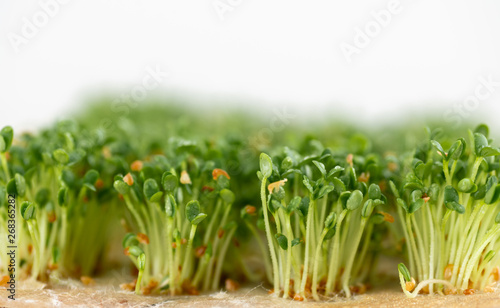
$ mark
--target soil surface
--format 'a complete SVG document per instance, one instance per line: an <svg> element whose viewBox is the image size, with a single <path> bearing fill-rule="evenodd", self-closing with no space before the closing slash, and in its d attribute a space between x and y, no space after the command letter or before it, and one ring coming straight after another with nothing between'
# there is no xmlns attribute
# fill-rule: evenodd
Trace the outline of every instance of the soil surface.
<svg viewBox="0 0 500 308"><path fill-rule="evenodd" d="M253 307L386 307L500 307L500 290L494 293L483 294L439 296L420 295L413 299L407 299L392 279L384 279L382 285L362 295L357 295L350 299L340 297L326 298L321 302L300 302L276 298L268 294L268 290L262 285L244 287L235 292L218 292L193 296L137 296L132 292L121 290L119 286L121 279L107 277L95 280L95 286L84 286L80 281L70 280L59 282L59 286L54 288L48 288L42 284L23 282L17 286L16 301L7 300L6 289L0 290L0 307L130 307Z"/></svg>

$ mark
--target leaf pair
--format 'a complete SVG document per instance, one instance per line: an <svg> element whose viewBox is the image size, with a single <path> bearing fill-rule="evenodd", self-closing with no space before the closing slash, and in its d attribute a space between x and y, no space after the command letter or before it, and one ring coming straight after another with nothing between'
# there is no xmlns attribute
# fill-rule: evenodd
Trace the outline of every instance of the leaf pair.
<svg viewBox="0 0 500 308"><path fill-rule="evenodd" d="M439 142L435 140L431 140L431 144L436 148L445 161L450 160L448 159L458 160L466 149L466 143L464 139L463 138L459 138L450 148L446 153L443 148Z"/></svg>
<svg viewBox="0 0 500 308"><path fill-rule="evenodd" d="M459 197L458 192L451 186L449 185L445 187L444 196L444 203L447 208L451 210L455 211L460 214L462 214L466 211L463 205L459 204Z"/></svg>
<svg viewBox="0 0 500 308"><path fill-rule="evenodd" d="M474 133L474 148L476 156L481 157L495 156L500 155L500 151L498 148L494 148L490 146L487 138L483 134L479 133Z"/></svg>
<svg viewBox="0 0 500 308"><path fill-rule="evenodd" d="M281 233L278 233L274 235L281 249L286 250L288 249L288 239L285 235ZM298 245L304 241L300 238L296 238L291 241L291 247Z"/></svg>
<svg viewBox="0 0 500 308"><path fill-rule="evenodd" d="M0 132L0 153L3 153L9 150L12 144L13 138L13 131L12 127L8 126L4 126Z"/></svg>
<svg viewBox="0 0 500 308"><path fill-rule="evenodd" d="M186 206L185 210L185 214L186 218L190 221L192 225L197 225L207 217L207 214L203 213L201 213L200 203L196 200L191 200Z"/></svg>
<svg viewBox="0 0 500 308"><path fill-rule="evenodd" d="M330 239L334 236L336 232L336 228L337 216L335 212L331 212L327 217L325 220L324 227L327 232L325 236L325 240L329 240Z"/></svg>
<svg viewBox="0 0 500 308"><path fill-rule="evenodd" d="M14 177L8 182L7 186L7 190L8 194L15 195L19 197L24 197L26 193L26 182L24 177L18 173L16 173Z"/></svg>

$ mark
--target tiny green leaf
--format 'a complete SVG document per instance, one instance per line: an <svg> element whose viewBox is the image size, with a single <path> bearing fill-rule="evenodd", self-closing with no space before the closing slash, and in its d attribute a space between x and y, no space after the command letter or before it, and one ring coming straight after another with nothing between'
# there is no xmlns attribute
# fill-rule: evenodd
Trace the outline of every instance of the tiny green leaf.
<svg viewBox="0 0 500 308"><path fill-rule="evenodd" d="M130 245L128 250L131 255L135 257L137 257L144 253L144 251L140 247L136 245L132 245L131 247Z"/></svg>
<svg viewBox="0 0 500 308"><path fill-rule="evenodd" d="M329 193L335 189L335 187L330 185L325 185L320 189L316 198L316 199L320 199L322 198Z"/></svg>
<svg viewBox="0 0 500 308"><path fill-rule="evenodd" d="M168 171L162 174L162 185L166 192L171 194L174 192L178 185L178 181L177 176Z"/></svg>
<svg viewBox="0 0 500 308"><path fill-rule="evenodd" d="M424 199L422 199L422 191L418 190L414 190L411 194L411 202L409 208L408 213L413 213L419 210L425 203Z"/></svg>
<svg viewBox="0 0 500 308"><path fill-rule="evenodd" d="M330 229L329 229L324 238L325 240L329 240L330 239L335 235L336 231L336 225L335 225Z"/></svg>
<svg viewBox="0 0 500 308"><path fill-rule="evenodd" d="M131 187L122 180L116 180L113 185L116 190L117 190L119 194L124 195L126 195L128 192L130 188Z"/></svg>
<svg viewBox="0 0 500 308"><path fill-rule="evenodd" d="M270 203L270 205L269 210L273 213L275 213L280 207L281 209L282 204L278 201L274 199L272 199Z"/></svg>
<svg viewBox="0 0 500 308"><path fill-rule="evenodd" d="M369 198L374 200L376 199L380 199L382 194L381 195L381 190L379 186L380 185L375 184L371 184L369 187L368 192L368 196Z"/></svg>
<svg viewBox="0 0 500 308"><path fill-rule="evenodd" d="M397 202L398 206L400 206L408 213L409 213L409 209L406 203L403 199L399 198L398 197Z"/></svg>
<svg viewBox="0 0 500 308"><path fill-rule="evenodd" d="M64 164L68 163L69 159L69 155L67 153L64 149L56 149L53 153L54 160L60 164Z"/></svg>
<svg viewBox="0 0 500 308"><path fill-rule="evenodd" d="M7 187L7 193L12 195L16 195L18 194L16 184L16 182L14 178L13 178L8 182Z"/></svg>
<svg viewBox="0 0 500 308"><path fill-rule="evenodd" d="M311 184L309 178L305 175L303 175L303 183L312 195L314 193L314 189Z"/></svg>
<svg viewBox="0 0 500 308"><path fill-rule="evenodd" d="M324 178L326 175L326 169L323 163L319 162L315 160L312 161L315 166L316 166L323 176Z"/></svg>
<svg viewBox="0 0 500 308"><path fill-rule="evenodd" d="M288 207L290 211L293 211L299 208L300 206L301 200L302 200L299 196L295 196L289 203Z"/></svg>
<svg viewBox="0 0 500 308"><path fill-rule="evenodd" d="M185 212L186 218L190 221L192 221L200 212L200 205L198 201L196 200L191 200L186 206Z"/></svg>
<svg viewBox="0 0 500 308"><path fill-rule="evenodd" d="M266 154L265 153L261 153L260 158L260 169L261 173L264 178L269 178L271 175L273 170L273 166L271 158Z"/></svg>
<svg viewBox="0 0 500 308"><path fill-rule="evenodd" d="M309 207L310 201L309 197L303 197L301 201L299 206L298 209L299 214L303 217L306 217L308 214Z"/></svg>
<svg viewBox="0 0 500 308"><path fill-rule="evenodd" d="M363 198L363 194L361 191L357 190L354 190L349 197L346 204L347 209L353 211L355 210L362 205Z"/></svg>
<svg viewBox="0 0 500 308"><path fill-rule="evenodd" d="M140 271L144 271L146 262L146 258L144 253L143 253L139 255L137 259L138 267Z"/></svg>
<svg viewBox="0 0 500 308"><path fill-rule="evenodd" d="M235 195L234 194L231 190L227 189L222 189L220 192L220 196L223 201L228 205L233 203L235 199Z"/></svg>
<svg viewBox="0 0 500 308"><path fill-rule="evenodd" d="M68 192L67 188L63 187L60 190L59 188L57 199L58 197L58 202L59 206L63 206L67 205L68 193Z"/></svg>
<svg viewBox="0 0 500 308"><path fill-rule="evenodd" d="M399 264L398 265L398 269L399 273L403 276L406 282L409 282L411 280L411 276L406 266L402 263L401 263Z"/></svg>
<svg viewBox="0 0 500 308"><path fill-rule="evenodd" d="M361 212L363 217L369 217L372 213L375 206L374 200L372 199L368 199L363 205L362 212Z"/></svg>
<svg viewBox="0 0 500 308"><path fill-rule="evenodd" d="M461 138L453 143L453 144L448 151L448 156L455 160L458 160L461 156L463 152L465 149L465 140Z"/></svg>
<svg viewBox="0 0 500 308"><path fill-rule="evenodd" d="M4 149L2 152L8 151L10 148L12 144L13 138L13 130L11 126L4 126L0 132L0 136L3 137L4 144Z"/></svg>
<svg viewBox="0 0 500 308"><path fill-rule="evenodd" d="M469 178L464 178L459 182L457 187L459 192L468 193L472 193L476 191L477 191L477 185Z"/></svg>
<svg viewBox="0 0 500 308"><path fill-rule="evenodd" d="M203 213L201 213L197 215L191 222L192 225L197 225L203 221L207 216L207 214Z"/></svg>
<svg viewBox="0 0 500 308"><path fill-rule="evenodd" d="M292 240L291 243L291 247L293 247L302 243L303 243L303 239L301 238L296 238Z"/></svg>
<svg viewBox="0 0 500 308"><path fill-rule="evenodd" d="M176 207L176 202L172 194L168 194L165 199L165 211L168 217L172 217L175 215Z"/></svg>
<svg viewBox="0 0 500 308"><path fill-rule="evenodd" d="M293 164L293 162L291 158L287 156L287 157L284 158L281 164L281 168L284 170L288 170L288 169L292 168Z"/></svg>
<svg viewBox="0 0 500 308"><path fill-rule="evenodd" d="M24 197L26 193L26 182L24 177L18 173L16 173L14 177L15 182L16 186L17 193L20 197Z"/></svg>
<svg viewBox="0 0 500 308"><path fill-rule="evenodd" d="M327 217L325 220L325 228L330 229L336 224L336 214L335 212L331 212Z"/></svg>
<svg viewBox="0 0 500 308"><path fill-rule="evenodd" d="M500 196L500 185L498 184L496 185L491 187L487 192L484 199L486 204L493 204L497 202L499 200Z"/></svg>
<svg viewBox="0 0 500 308"><path fill-rule="evenodd" d="M474 147L476 156L482 156L481 153L481 151L483 148L488 146L488 141L486 137L482 134L478 133L475 133L474 136Z"/></svg>
<svg viewBox="0 0 500 308"><path fill-rule="evenodd" d="M431 144L436 148L443 158L444 159L448 158L446 153L439 142L434 140L431 140Z"/></svg>
<svg viewBox="0 0 500 308"><path fill-rule="evenodd" d="M462 214L465 212L465 208L462 205L455 201L448 201L450 202L445 202L445 206L449 209L455 211L460 214Z"/></svg>
<svg viewBox="0 0 500 308"><path fill-rule="evenodd" d="M77 180L75 175L70 169L66 168L64 169L63 169L61 174L60 179L62 183L69 188L73 188L76 184L76 182Z"/></svg>
<svg viewBox="0 0 500 308"><path fill-rule="evenodd" d="M35 218L35 208L33 203L28 201L24 201L21 206L21 213L22 217L26 220L30 220Z"/></svg>
<svg viewBox="0 0 500 308"><path fill-rule="evenodd" d="M331 183L334 185L335 189L335 191L339 194L340 194L345 191L346 191L346 187L344 183L338 178L335 177L331 179Z"/></svg>
<svg viewBox="0 0 500 308"><path fill-rule="evenodd" d="M375 224L380 224L384 222L385 220L385 219L384 215L379 213L376 213L371 217L371 221Z"/></svg>
<svg viewBox="0 0 500 308"><path fill-rule="evenodd" d="M475 128L474 133L479 133L483 135L487 138L488 138L489 134L489 127L485 124L480 124Z"/></svg>
<svg viewBox="0 0 500 308"><path fill-rule="evenodd" d="M200 205L198 201L196 200L191 200L186 206L185 211L185 215L187 219L191 222L200 214Z"/></svg>
<svg viewBox="0 0 500 308"><path fill-rule="evenodd" d="M50 190L46 188L41 188L36 194L35 198L35 202L42 207L46 205L50 200Z"/></svg>
<svg viewBox="0 0 500 308"><path fill-rule="evenodd" d="M275 236L277 240L279 245L283 250L287 250L288 248L288 241L286 236L280 233L275 234Z"/></svg>
<svg viewBox="0 0 500 308"><path fill-rule="evenodd" d="M159 188L157 183L155 179L149 178L151 179L147 179L144 183L143 190L145 196L148 201L154 202L158 201L158 196L156 195L159 191Z"/></svg>
<svg viewBox="0 0 500 308"><path fill-rule="evenodd" d="M444 196L444 201L446 202L450 202L454 201L455 202L459 202L459 197L458 193L452 186L448 185L445 187Z"/></svg>
<svg viewBox="0 0 500 308"><path fill-rule="evenodd" d="M481 148L479 157L480 156L483 157L495 156L500 155L500 149L491 147L492 146L486 146L482 148Z"/></svg>
<svg viewBox="0 0 500 308"><path fill-rule="evenodd" d="M95 186L94 186L99 177L99 173L96 170L92 169L88 171L87 171L84 177L83 181L86 186L90 189L94 191L96 190Z"/></svg>
<svg viewBox="0 0 500 308"><path fill-rule="evenodd" d="M396 186L392 180L390 180L389 183L389 185L393 194L396 198L399 198L400 197L399 192Z"/></svg>
<svg viewBox="0 0 500 308"><path fill-rule="evenodd" d="M123 248L125 248L131 246L135 246L139 245L139 242L136 235L135 234L130 232L131 233L127 233L123 239L122 244Z"/></svg>
<svg viewBox="0 0 500 308"><path fill-rule="evenodd" d="M336 165L338 166L336 166L329 171L326 177L329 179L330 178L336 176L341 173L341 172L345 170L343 167Z"/></svg>

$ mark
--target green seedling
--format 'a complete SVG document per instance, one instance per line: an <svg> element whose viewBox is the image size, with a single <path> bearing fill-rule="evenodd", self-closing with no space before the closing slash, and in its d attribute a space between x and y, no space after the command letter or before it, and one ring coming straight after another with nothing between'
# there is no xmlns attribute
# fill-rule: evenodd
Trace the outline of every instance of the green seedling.
<svg viewBox="0 0 500 308"><path fill-rule="evenodd" d="M319 300L321 296L332 296L334 292L341 291L347 296L351 296L351 286L354 280L359 284L370 270L366 266L367 260L373 260L374 253L369 249L374 227L379 221L370 219L374 214L374 208L386 204L386 200L377 184L372 183L368 187L365 182L358 181L357 173L365 175L369 172L373 172L375 181L380 168L377 164L375 157L370 157L370 163L366 163L366 159L360 157L361 164L356 164L351 155L346 157L324 149L323 153L302 158L295 152L296 163L288 156L278 156L274 159L263 153L260 158L260 170L257 175L261 181L261 196L264 226L269 247L275 296L282 294L283 298L292 297L298 300L307 299L310 294L313 299ZM268 213L272 214L275 230L271 229L272 225ZM337 163L341 161L345 161L341 166ZM293 280L293 289L289 283ZM309 288L307 281L312 282ZM358 253L362 258L357 258Z"/></svg>
<svg viewBox="0 0 500 308"><path fill-rule="evenodd" d="M462 137L455 142L430 140L430 145L422 145L430 150L417 149L412 166L408 166L406 173L401 175L404 180L397 185L391 184L397 203L397 207L406 241L407 255L410 265L410 271L418 284L413 292L402 284L408 282L408 270L400 265L400 274L403 291L410 297L415 297L423 287L427 287L430 294L435 292L448 294L459 292L470 293L469 289L483 290L492 283L490 275L495 269L495 263L485 263L488 251L498 246L499 227L495 223L493 218L498 210L498 202L500 194L497 176L499 150L492 146L486 135L489 129L483 125L477 128L475 132L470 131L470 146ZM441 144L452 144L448 152L444 151Z"/></svg>

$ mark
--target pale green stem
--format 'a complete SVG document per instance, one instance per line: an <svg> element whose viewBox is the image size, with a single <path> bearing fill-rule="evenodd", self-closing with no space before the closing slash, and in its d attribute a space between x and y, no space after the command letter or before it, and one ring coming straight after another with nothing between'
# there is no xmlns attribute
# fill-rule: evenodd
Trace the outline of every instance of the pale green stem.
<svg viewBox="0 0 500 308"><path fill-rule="evenodd" d="M313 205L315 201L311 199L309 206L307 218L306 231L306 236L305 243L306 247L304 263L304 267L301 284L300 290L302 296L305 296L305 289L308 276L309 272L309 265L310 261L309 260L310 256L311 244L311 232L314 215L313 211L314 207Z"/></svg>
<svg viewBox="0 0 500 308"><path fill-rule="evenodd" d="M417 286L413 291L414 292L410 292L406 290L406 283L404 278L402 274L400 273L399 272L400 284L401 286L403 291L408 298L415 298L423 288L427 285L432 283L437 284L442 284L447 286L454 291L454 287L449 281L436 279L431 279L420 282Z"/></svg>
<svg viewBox="0 0 500 308"><path fill-rule="evenodd" d="M248 228L254 236L257 241L258 245L261 250L262 256L264 257L264 261L266 276L269 282L272 282L272 270L271 265L269 260L268 251L267 251L263 242L260 236L257 231L252 224L246 221L245 221Z"/></svg>
<svg viewBox="0 0 500 308"><path fill-rule="evenodd" d="M466 273L462 283L462 289L466 289L468 286L468 282L473 269L475 265L477 265L478 260L487 244L497 235L496 233L500 232L500 225L498 224L493 228L485 235L484 235L482 240L480 243L479 247L475 251L468 263Z"/></svg>
<svg viewBox="0 0 500 308"><path fill-rule="evenodd" d="M460 268L461 261L463 248L465 244L465 240L461 240L459 245L458 248L453 264L454 264L452 277L451 282L454 286L457 282L458 274L458 272ZM468 234L469 231L474 221L477 214L481 207L480 206L476 206L473 211L468 220L465 228L461 230L460 229L457 231L463 234Z"/></svg>
<svg viewBox="0 0 500 308"><path fill-rule="evenodd" d="M403 231L407 245L409 245L410 242L409 236L407 228L405 221L405 213L404 215L402 209L399 205L397 208L400 221ZM407 249L408 253L408 258L410 262L410 269L412 273L416 273L415 265L415 261L413 257L413 250L410 245Z"/></svg>
<svg viewBox="0 0 500 308"><path fill-rule="evenodd" d="M208 226L205 232L203 243L206 245L208 242L212 233L216 220L216 219L219 215L220 209L221 211L222 200L220 197L217 201L215 209L213 215L211 215L210 221Z"/></svg>
<svg viewBox="0 0 500 308"><path fill-rule="evenodd" d="M263 178L261 185L261 200L263 208L264 220L266 232L266 235L269 247L270 253L274 274L274 295L279 296L280 291L279 286L280 288L279 281L279 274L277 260L273 242L268 214L268 210L266 196L266 191L265 193L267 178Z"/></svg>
<svg viewBox="0 0 500 308"><path fill-rule="evenodd" d="M183 265L181 271L181 284L188 276L190 271L188 267L190 262L192 258L192 250L193 240L196 232L197 226L198 225L192 225L190 231L189 239L187 245L185 252L184 260Z"/></svg>
<svg viewBox="0 0 500 308"><path fill-rule="evenodd" d="M348 299L351 295L349 284L351 276L351 271L355 257L356 252L365 226L368 218L364 217L361 220L361 224L357 231L357 234L353 242L352 241L353 244L350 251L350 255L347 259L345 270L343 274L342 281L343 289Z"/></svg>
<svg viewBox="0 0 500 308"><path fill-rule="evenodd" d="M217 262L216 268L213 279L212 286L212 290L214 290L218 287L221 275L222 269L222 268L227 250L228 250L229 244L233 235L237 228L233 228L227 233L226 238L221 248Z"/></svg>
<svg viewBox="0 0 500 308"><path fill-rule="evenodd" d="M449 173L449 169L448 162L449 164L448 160L444 159L443 160L443 169L447 185L451 185L452 183L452 179Z"/></svg>
<svg viewBox="0 0 500 308"><path fill-rule="evenodd" d="M312 293L313 297L315 300L319 300L319 297L317 292L318 274L318 269L319 261L321 253L321 247L324 239L328 231L327 229L324 229L322 233L319 241L317 245L315 254L313 272L312 289Z"/></svg>
<svg viewBox="0 0 500 308"><path fill-rule="evenodd" d="M477 231L484 215L486 213L485 204L483 204L478 214L476 217L475 221L468 235L466 241L466 245L463 247L467 249L466 250L465 254L461 257L462 264L459 275L457 281L458 282L462 281L463 276L465 273L465 266L469 258L473 251L475 245L475 241L477 237Z"/></svg>
<svg viewBox="0 0 500 308"><path fill-rule="evenodd" d="M353 268L353 273L359 273L363 272L361 270L363 266L367 267L367 263L366 262L365 257L367 253L369 245L371 241L371 236L374 228L374 224L370 223L367 228L366 234L364 237L364 241L362 247L361 252L356 259L356 263L354 267Z"/></svg>
<svg viewBox="0 0 500 308"><path fill-rule="evenodd" d="M167 226L167 250L168 254L169 270L169 275L170 293L172 296L175 295L175 277L176 275L174 267L175 266L174 261L172 242L172 235L174 224L175 223L173 217L169 217L167 221L168 225Z"/></svg>
<svg viewBox="0 0 500 308"><path fill-rule="evenodd" d="M429 266L429 280L435 279L434 278L434 263L435 243L434 224L432 214L430 208L430 204L429 206L428 204L427 209L428 218L430 222L429 226L430 228L430 245ZM429 294L433 294L433 285L431 282L429 285Z"/></svg>
<svg viewBox="0 0 500 308"><path fill-rule="evenodd" d="M423 239L423 237L421 233L417 222L414 213L411 217L412 220L415 228L416 237L418 244L420 248L420 259L422 263L422 272L420 278L420 280L426 280L428 279L427 274L428 276L429 268L428 270L429 264L425 261L426 257L425 256L427 252L426 246L423 243L422 237Z"/></svg>
<svg viewBox="0 0 500 308"><path fill-rule="evenodd" d="M445 262L446 261L445 256L445 231L447 220L448 220L451 213L451 209L447 209L441 223L440 245L439 267L437 271L437 274L438 278L442 278L444 274Z"/></svg>
<svg viewBox="0 0 500 308"><path fill-rule="evenodd" d="M410 248L413 249L413 255L415 259L415 264L416 264L419 275L422 275L423 272L422 265L419 253L417 249L413 232L411 225L411 215L413 214L406 214L406 223L410 241Z"/></svg>
<svg viewBox="0 0 500 308"><path fill-rule="evenodd" d="M283 298L288 298L289 289L290 285L291 261L292 257L292 243L293 233L291 227L290 219L290 215L286 213L285 214L285 224L287 236L287 243L288 247L287 249L286 264L284 276L284 293Z"/></svg>
<svg viewBox="0 0 500 308"><path fill-rule="evenodd" d="M135 290L135 292L138 296L140 293L140 291L142 279L144 270L142 270L140 269L139 271L137 280Z"/></svg>
<svg viewBox="0 0 500 308"><path fill-rule="evenodd" d="M335 286L336 278L338 272L339 256L339 241L341 228L344 218L349 211L346 209L341 212L339 216L336 227L336 232L334 236L332 253L330 257L329 269L327 282L326 286L325 295L329 296L333 291Z"/></svg>
<svg viewBox="0 0 500 308"><path fill-rule="evenodd" d="M6 182L8 183L10 180L10 171L9 171L6 157L5 153L0 153L0 157L2 165L3 168L6 176Z"/></svg>
<svg viewBox="0 0 500 308"><path fill-rule="evenodd" d="M33 268L32 273L32 279L35 280L37 279L39 272L40 262L40 248L39 243L36 238L36 230L35 230L31 221L27 221L28 229L33 241L33 245L35 250L35 255Z"/></svg>

